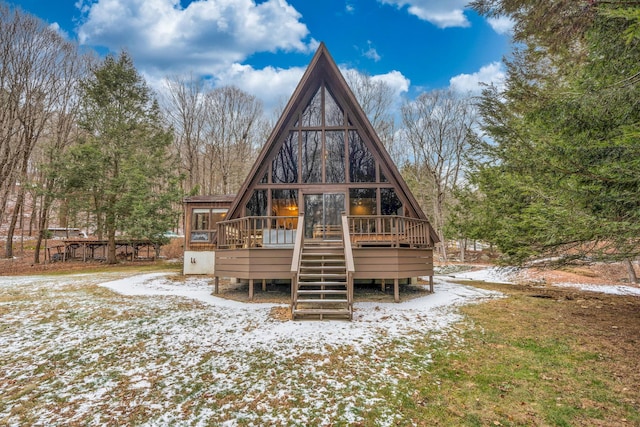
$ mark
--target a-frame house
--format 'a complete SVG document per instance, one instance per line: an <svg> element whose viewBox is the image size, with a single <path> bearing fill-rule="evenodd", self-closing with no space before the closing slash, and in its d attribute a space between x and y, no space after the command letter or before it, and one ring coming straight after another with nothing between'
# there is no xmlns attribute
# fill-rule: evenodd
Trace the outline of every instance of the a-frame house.
<svg viewBox="0 0 640 427"><path fill-rule="evenodd" d="M399 299L399 283L414 277L433 275L433 246L438 237L378 137L325 46L321 44L223 220L216 224L214 278L227 277L248 280L250 299L253 295L255 282L276 279L290 280L292 293L292 317L321 316L352 316L353 288L360 280L378 280L382 286L393 283L395 299Z"/></svg>

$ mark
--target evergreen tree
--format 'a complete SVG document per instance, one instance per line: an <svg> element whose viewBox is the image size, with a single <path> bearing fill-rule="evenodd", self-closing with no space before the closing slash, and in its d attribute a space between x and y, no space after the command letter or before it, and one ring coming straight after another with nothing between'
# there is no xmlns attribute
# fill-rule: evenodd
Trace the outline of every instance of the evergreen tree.
<svg viewBox="0 0 640 427"><path fill-rule="evenodd" d="M508 65L507 89L501 93L493 87L485 90L479 104L486 138L475 141L470 186L466 191L460 211L468 209L467 213L458 216L458 227L497 244L509 262L522 262L534 258L552 256L566 262L577 259L630 260L640 255L640 50L637 15L626 10L627 2L555 2L551 5L531 0L475 1L476 9L487 14L505 14L516 21L515 40L525 43L516 53ZM534 25L545 15L548 25Z"/></svg>
<svg viewBox="0 0 640 427"><path fill-rule="evenodd" d="M96 218L97 233L108 238L107 263L116 263L115 237L119 233L130 238L148 238L157 243L162 243L162 233L173 226L177 214L173 207L180 201L179 178L169 152L172 137L170 132L163 128L158 106L144 80L137 72L128 54L122 53L117 57L107 56L103 62L92 69L91 76L81 84L82 98L81 102L80 125L84 132L82 142L71 150L67 170L67 186Z"/></svg>

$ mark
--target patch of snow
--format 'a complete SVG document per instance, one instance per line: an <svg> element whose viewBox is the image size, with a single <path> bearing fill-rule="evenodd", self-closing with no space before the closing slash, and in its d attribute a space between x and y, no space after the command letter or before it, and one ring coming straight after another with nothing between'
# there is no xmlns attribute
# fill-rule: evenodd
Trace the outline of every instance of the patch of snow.
<svg viewBox="0 0 640 427"><path fill-rule="evenodd" d="M400 303L355 302L353 321L334 320L316 321L303 320L284 322L268 322L248 317L267 316L271 308L284 305L271 303L244 303L217 297L211 294L211 286L201 279L189 278L183 283L167 280L167 273L151 273L99 284L124 295L133 296L173 296L190 298L214 307L220 311L219 320L227 319L223 329L238 329L245 325L242 336L231 334L218 336L218 342L223 341L248 351L272 349L276 351L284 341L282 357L287 358L295 354L290 351L290 338L296 336L296 342L303 341L307 351L323 354L327 346L347 345L369 343L375 340L382 327L386 335L397 337L409 332L422 332L444 328L461 319L455 310L457 306L497 297L499 293L448 282L445 278L435 278L435 293ZM306 341L311 341L316 345L311 345Z"/></svg>
<svg viewBox="0 0 640 427"><path fill-rule="evenodd" d="M512 276L518 272L518 269L511 267L493 267L450 274L448 276L453 278L460 279L506 284L513 284Z"/></svg>
<svg viewBox="0 0 640 427"><path fill-rule="evenodd" d="M623 295L640 296L640 288L622 285L605 285L570 283L557 283L552 286L565 287L576 288L584 291L605 293L606 294Z"/></svg>
<svg viewBox="0 0 640 427"><path fill-rule="evenodd" d="M174 296L190 298L211 305L232 308L246 308L249 306L260 306L257 304L247 304L213 296L211 292L211 286L201 279L197 278L188 280L184 283L177 283L166 279L172 274L159 272L139 275L132 277L125 278L100 284L102 286L124 295L133 296Z"/></svg>

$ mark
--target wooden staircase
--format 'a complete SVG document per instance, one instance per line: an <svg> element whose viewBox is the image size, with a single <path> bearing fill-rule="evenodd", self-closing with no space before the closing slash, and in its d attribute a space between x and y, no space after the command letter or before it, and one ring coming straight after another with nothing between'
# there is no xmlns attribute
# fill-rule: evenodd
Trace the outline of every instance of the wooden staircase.
<svg viewBox="0 0 640 427"><path fill-rule="evenodd" d="M349 278L346 265L345 254L342 241L305 240L300 255L300 260L295 287L292 293L292 319L306 318L327 319L352 319L352 302L349 293Z"/></svg>

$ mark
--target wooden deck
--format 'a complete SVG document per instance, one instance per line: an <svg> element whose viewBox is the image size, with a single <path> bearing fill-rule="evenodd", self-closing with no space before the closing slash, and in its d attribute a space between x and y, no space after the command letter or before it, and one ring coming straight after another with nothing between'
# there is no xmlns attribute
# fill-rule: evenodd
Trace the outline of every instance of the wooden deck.
<svg viewBox="0 0 640 427"><path fill-rule="evenodd" d="M433 277L433 249L427 221L401 217L344 217L343 222L333 237L340 236L340 240L334 239L325 242L337 242L347 267L347 295L353 295L353 280L381 280L383 286L387 280L393 283L395 300L399 302L399 282L404 279L425 276ZM270 228L270 224L278 224L281 218L253 217L221 222L218 226L218 248L215 253L215 277L232 277L249 281L249 298L253 297L255 281L263 281L273 279L290 280L292 284L292 311L297 310L296 291L304 285L318 280L304 279L305 271L311 268L309 264L317 261L301 262L303 249L309 245L320 245L324 240L303 238L303 219L301 215L294 230L282 230ZM309 312L317 313L322 317L322 308L310 308ZM265 236L269 236L269 244L265 244ZM351 316L351 307L347 314Z"/></svg>
<svg viewBox="0 0 640 427"><path fill-rule="evenodd" d="M64 239L59 243L51 245L47 248L49 259L53 261L59 261L80 260L84 261L91 260L105 260L107 256L108 239ZM155 259L156 253L156 244L146 239L136 239L132 240L116 239L116 254L119 259L135 261L138 260L151 260Z"/></svg>

